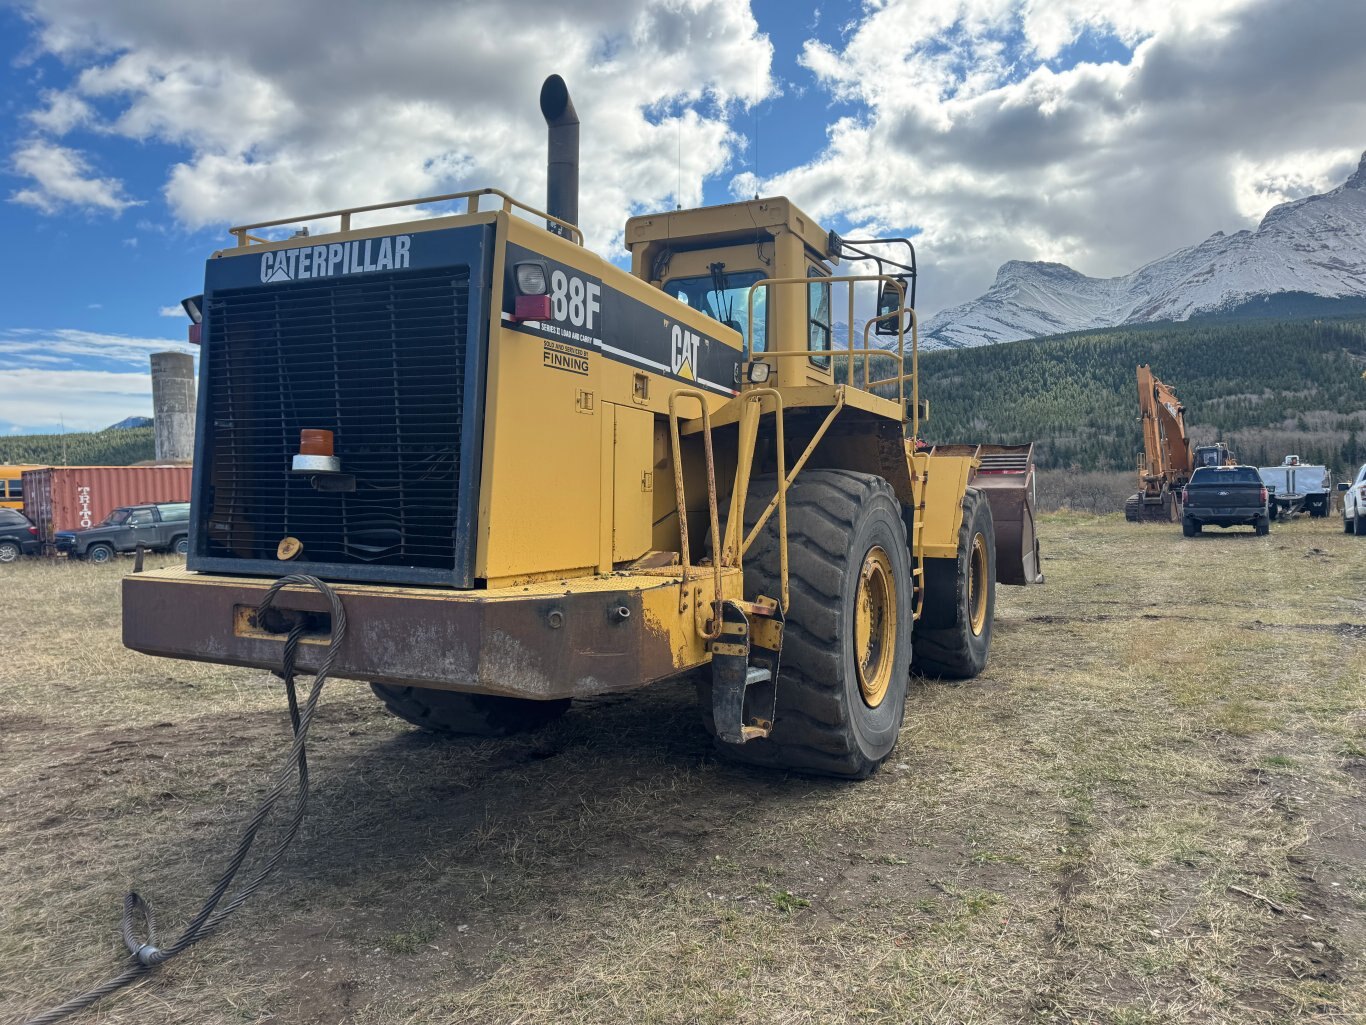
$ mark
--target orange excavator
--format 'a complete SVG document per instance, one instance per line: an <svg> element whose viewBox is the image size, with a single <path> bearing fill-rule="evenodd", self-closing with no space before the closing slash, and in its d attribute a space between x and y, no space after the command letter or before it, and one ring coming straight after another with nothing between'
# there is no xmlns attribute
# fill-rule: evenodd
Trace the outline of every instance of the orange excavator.
<svg viewBox="0 0 1366 1025"><path fill-rule="evenodd" d="M1127 500L1125 506L1125 519L1132 522L1160 520L1174 522L1180 518L1180 492L1196 467L1234 465L1236 461L1226 445L1220 443L1192 448L1185 424L1185 408L1171 388L1155 376L1148 364L1137 367L1137 380L1144 449L1138 461L1138 491Z"/></svg>

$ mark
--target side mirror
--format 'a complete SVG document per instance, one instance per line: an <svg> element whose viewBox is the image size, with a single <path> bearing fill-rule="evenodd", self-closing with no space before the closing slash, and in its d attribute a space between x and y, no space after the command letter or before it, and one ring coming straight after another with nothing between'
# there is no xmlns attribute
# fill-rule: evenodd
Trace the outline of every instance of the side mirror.
<svg viewBox="0 0 1366 1025"><path fill-rule="evenodd" d="M898 318L887 316L906 306L913 305L906 279L902 277L896 279L906 291L904 298L889 280L882 282L878 298L877 315L880 319L874 324L874 334L882 336L897 336L899 327Z"/></svg>
<svg viewBox="0 0 1366 1025"><path fill-rule="evenodd" d="M1340 492L1345 492L1349 490L1351 486L1350 482L1343 481L1337 483L1337 490Z"/></svg>

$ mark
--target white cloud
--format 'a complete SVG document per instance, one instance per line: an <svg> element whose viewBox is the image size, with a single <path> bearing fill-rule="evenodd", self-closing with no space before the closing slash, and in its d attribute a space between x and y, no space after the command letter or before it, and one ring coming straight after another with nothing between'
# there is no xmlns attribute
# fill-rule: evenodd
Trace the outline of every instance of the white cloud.
<svg viewBox="0 0 1366 1025"><path fill-rule="evenodd" d="M13 169L17 174L32 179L32 185L11 194L12 201L32 206L45 213L54 213L67 206L90 210L103 210L118 214L128 207L140 204L126 196L123 185L118 179L93 177L89 163L79 151L41 139L30 139L19 147L13 157Z"/></svg>
<svg viewBox="0 0 1366 1025"><path fill-rule="evenodd" d="M28 114L28 120L42 130L58 135L62 135L80 126L88 124L95 120L95 113L88 103L72 92L49 90L42 95L45 106Z"/></svg>
<svg viewBox="0 0 1366 1025"><path fill-rule="evenodd" d="M172 350L186 350L184 340L157 338L145 338L68 329L0 328L0 363L8 367L59 362L73 365L96 359L148 368L151 353ZM10 402L10 395L6 391L5 403Z"/></svg>
<svg viewBox="0 0 1366 1025"><path fill-rule="evenodd" d="M947 0L870 2L837 46L808 41L802 60L831 95L861 109L831 126L828 147L811 161L765 180L764 192L789 194L816 217L921 229L922 311L928 313L982 292L1007 259L1057 260L1096 276L1122 273L1214 232L1251 226L1270 205L1340 183L1366 144L1366 69L1358 44L1366 35L1366 7L1357 0L1324 0L1311 16L1294 0L1211 0L1197 4L1146 0L1098 4L1090 0ZM1124 59L1099 63L1057 62L1076 43L1108 41Z"/></svg>
<svg viewBox="0 0 1366 1025"><path fill-rule="evenodd" d="M1357 0L1322 0L1311 14L1293 0L869 0L824 12L823 23L850 18L831 42L807 42L801 60L813 80L802 116L821 117L818 90L853 107L827 127L827 146L808 161L756 183L748 173L732 182L735 195L786 193L824 221L920 232L923 314L982 292L1006 259L1058 259L1092 275L1119 274L1216 231L1248 226L1270 205L1341 181L1366 141L1366 5ZM565 75L584 125L581 218L591 246L611 252L628 213L696 203L705 177L736 172L746 105L774 94L771 46L744 0L474 0L448 5L415 0L305 0L245 3L205 33L202 8L174 0L30 0L39 47L75 70L66 88L45 93L30 122L52 135L80 128L183 147L185 157L166 174L164 197L185 227L242 222L493 184L539 206L544 196L544 128L535 104L540 82L549 71ZM75 150L29 140L43 149L53 187L38 185L13 197L47 210L66 203L116 211L129 203L118 181L97 177ZM1077 64L1078 52L1116 53L1116 59Z"/></svg>
<svg viewBox="0 0 1366 1025"><path fill-rule="evenodd" d="M589 0L568 5L557 0L484 0L442 5L406 0L381 5L362 0L311 0L282 4L250 3L206 33L202 8L169 0L35 0L31 7L41 46L79 69L69 103L48 97L49 125L64 123L56 112L99 98L109 131L140 140L157 139L186 147L186 158L170 170L164 195L185 226L246 222L369 202L494 185L538 206L544 201L545 131L536 103L540 82L551 71L565 75L583 124L582 225L595 248L615 246L627 215L640 207L671 207L678 191L685 205L699 200L702 179L727 169L740 139L729 124L733 112L771 93L771 47L743 0Z"/></svg>
<svg viewBox="0 0 1366 1025"><path fill-rule="evenodd" d="M104 334L73 329L0 328L0 396L0 426L12 423L28 433L49 429L61 422L73 430L101 429L130 415L151 415L149 356L162 351L193 351L181 340Z"/></svg>
<svg viewBox="0 0 1366 1025"><path fill-rule="evenodd" d="M57 371L38 369L2 369L0 373L0 393L5 396L3 411L4 420L28 432L51 428L60 421L70 430L99 430L127 416L151 414L151 380L149 374L73 370Z"/></svg>
<svg viewBox="0 0 1366 1025"><path fill-rule="evenodd" d="M159 316L163 317L185 319L187 316L183 307L178 304L165 306L159 308Z"/></svg>

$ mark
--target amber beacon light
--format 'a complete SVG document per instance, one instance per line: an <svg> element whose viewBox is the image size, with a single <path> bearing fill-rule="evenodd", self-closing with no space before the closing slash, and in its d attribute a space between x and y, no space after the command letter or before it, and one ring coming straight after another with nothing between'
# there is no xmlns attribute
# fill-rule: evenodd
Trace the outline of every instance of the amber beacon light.
<svg viewBox="0 0 1366 1025"><path fill-rule="evenodd" d="M334 455L334 434L331 430L313 429L303 429L300 433L300 443L299 452L293 457L292 470L296 472L315 474L322 473L341 473L340 460Z"/></svg>

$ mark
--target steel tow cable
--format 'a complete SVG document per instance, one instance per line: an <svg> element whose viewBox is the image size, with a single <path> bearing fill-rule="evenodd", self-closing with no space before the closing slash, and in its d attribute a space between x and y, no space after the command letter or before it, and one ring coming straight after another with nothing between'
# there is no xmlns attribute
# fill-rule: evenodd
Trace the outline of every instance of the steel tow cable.
<svg viewBox="0 0 1366 1025"><path fill-rule="evenodd" d="M346 614L340 598L328 584L309 574L290 574L275 581L267 591L257 609L259 615L271 608L280 590L291 585L313 587L329 602L331 611L331 640L314 674L313 684L301 710L298 702L294 680L295 657L305 628L299 622L287 635L280 672L287 694L293 739L288 760L284 763L274 786L258 806L247 825L238 846L208 898L178 937L167 947L158 947L155 915L149 903L135 891L126 894L121 925L122 937L132 961L122 973L50 1010L27 1020L26 1025L51 1025L128 986L217 930L272 874L299 830L310 794L305 742L321 695L346 633ZM297 796L289 826L258 873L219 908L253 846L258 832L276 804L293 780L297 780ZM136 928L139 917L146 929L145 939L138 939Z"/></svg>

